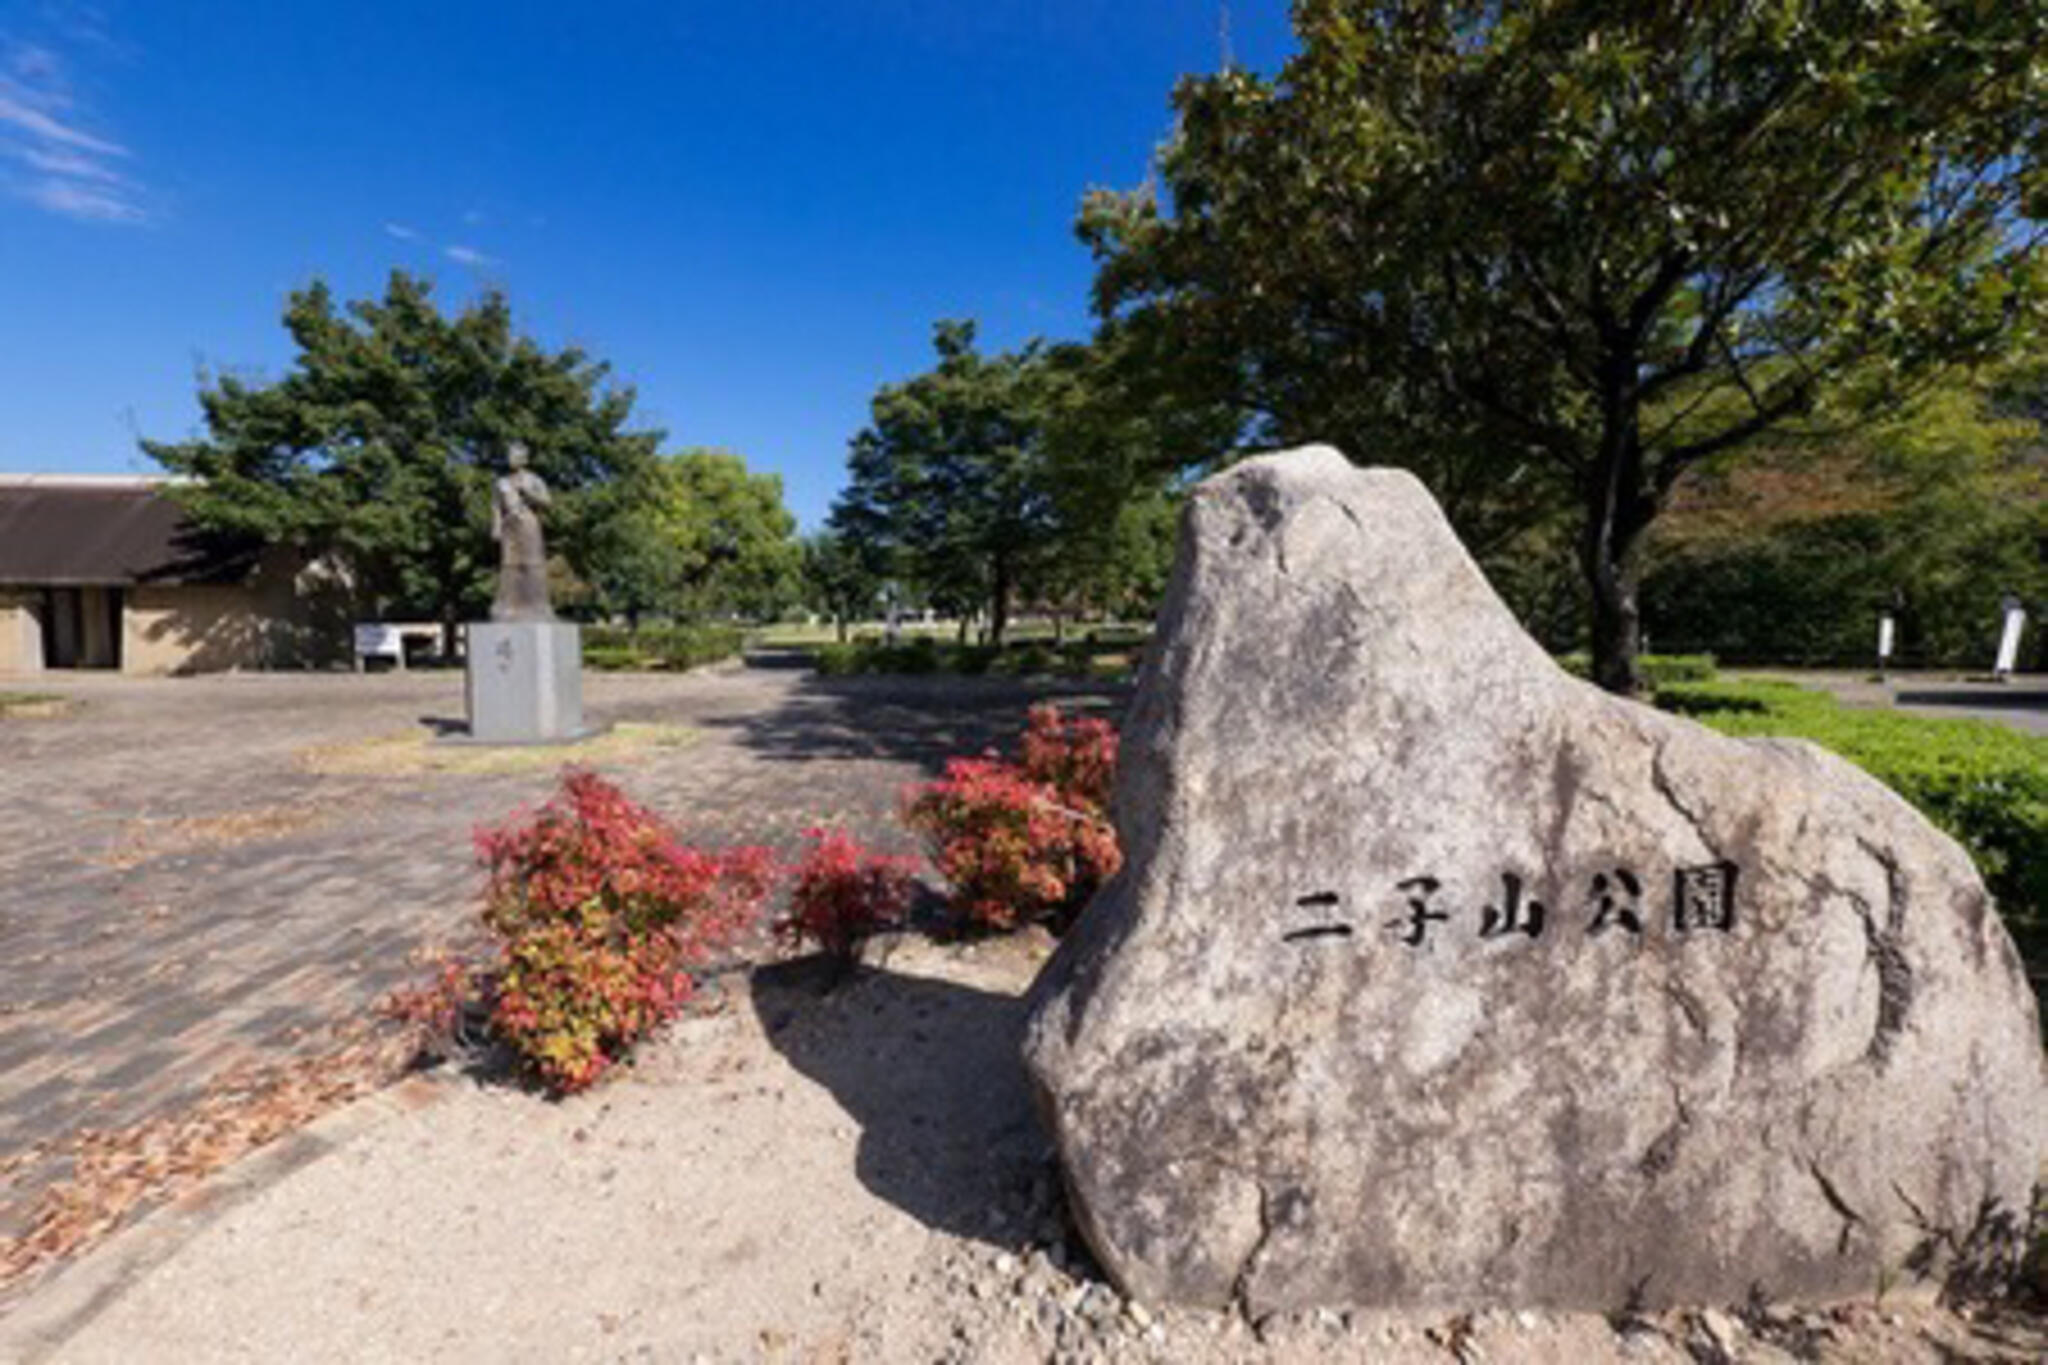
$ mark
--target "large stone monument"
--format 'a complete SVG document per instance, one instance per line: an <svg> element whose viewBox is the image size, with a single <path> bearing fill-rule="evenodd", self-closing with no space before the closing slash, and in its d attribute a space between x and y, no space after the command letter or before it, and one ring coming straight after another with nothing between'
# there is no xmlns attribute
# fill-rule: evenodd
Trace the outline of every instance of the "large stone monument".
<svg viewBox="0 0 2048 1365"><path fill-rule="evenodd" d="M509 471L494 482L491 529L500 546L500 565L490 622L469 625L466 667L470 742L518 744L568 742L590 735L582 714L580 627L556 619L549 604L541 511L551 503L546 483L529 469L526 449L515 442L508 454Z"/></svg>
<svg viewBox="0 0 2048 1365"><path fill-rule="evenodd" d="M2015 1250L2048 1134L2048 1095L2034 1003L2015 949L1966 854L1893 793L1851 765L1800 741L1736 741L1573 680L1516 626L1416 479L1315 448L1249 461L1195 490L1153 653L1126 726L1115 811L1127 866L1086 912L1036 985L1025 1053L1084 1234L1111 1275L1136 1298L1271 1311L1321 1306L1620 1308L1907 1290L1998 1265Z"/></svg>

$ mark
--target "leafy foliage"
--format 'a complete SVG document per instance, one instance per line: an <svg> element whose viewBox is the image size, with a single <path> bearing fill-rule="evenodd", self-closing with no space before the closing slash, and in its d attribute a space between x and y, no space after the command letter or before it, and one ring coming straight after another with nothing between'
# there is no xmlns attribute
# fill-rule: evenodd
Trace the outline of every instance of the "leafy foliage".
<svg viewBox="0 0 2048 1365"><path fill-rule="evenodd" d="M755 847L708 852L683 845L663 822L593 773L569 772L556 798L531 815L476 835L477 852L488 873L484 922L501 944L491 988L491 1024L544 1083L560 1093L593 1084L637 1039L674 1014L692 991L690 971L711 959L757 919L775 873L769 852Z"/></svg>
<svg viewBox="0 0 2048 1365"><path fill-rule="evenodd" d="M1016 676L1064 676L1082 678L1121 678L1129 673L1135 645L1071 640L1056 647L1037 640L1003 646L953 644L918 635L895 645L867 638L819 646L814 652L815 669L823 676L848 676L860 674L917 675L939 673Z"/></svg>
<svg viewBox="0 0 2048 1365"><path fill-rule="evenodd" d="M925 374L881 390L872 403L872 424L855 437L849 456L850 482L831 515L832 529L856 543L884 550L899 571L919 582L936 605L959 614L986 605L993 639L999 643L1032 554L1051 530L1053 510L1044 469L1043 434L1050 376L1040 343L989 358L976 351L974 323L948 320L935 326L936 368Z"/></svg>
<svg viewBox="0 0 2048 1365"><path fill-rule="evenodd" d="M824 531L803 540L801 554L801 572L806 599L835 623L840 641L845 641L849 627L873 611L882 590L887 556L880 546L864 546L837 532Z"/></svg>
<svg viewBox="0 0 2048 1365"><path fill-rule="evenodd" d="M917 597L956 617L986 610L989 643L1002 645L1015 605L1034 600L1060 615L1085 610L1149 611L1170 568L1179 501L1167 478L1175 463L1160 453L1163 442L1188 423L1167 420L1125 381L1128 368L1108 349L1032 341L1019 351L987 356L976 351L974 323L949 320L934 328L938 363L929 372L883 388L873 400L873 423L854 439L849 456L850 482L831 515L832 538L817 551L816 578L843 624L865 588L867 607L885 579L897 579Z"/></svg>
<svg viewBox="0 0 2048 1365"><path fill-rule="evenodd" d="M653 459L607 491L606 550L596 579L602 605L635 621L647 613L693 618L717 614L767 618L796 597L801 553L779 475L750 473L742 456L718 450L690 450Z"/></svg>
<svg viewBox="0 0 2048 1365"><path fill-rule="evenodd" d="M508 299L492 290L450 318L435 308L427 281L394 271L382 299L339 304L321 282L291 294L283 319L298 353L287 375L270 384L253 383L231 374L202 375L199 397L208 435L186 442L142 441L144 451L172 472L194 478L174 491L202 527L338 556L351 568L371 612L430 615L449 623L482 613L498 557L489 532L490 485L511 442L527 444L534 468L558 493L549 542L575 563L590 560L604 503L590 492L645 465L660 440L659 432L627 430L633 391L606 385L608 368L574 347L552 353L514 332Z"/></svg>
<svg viewBox="0 0 2048 1365"><path fill-rule="evenodd" d="M703 624L645 626L638 629L598 626L583 629L584 662L592 668L610 671L658 669L680 671L740 656L746 636L738 627Z"/></svg>
<svg viewBox="0 0 2048 1365"><path fill-rule="evenodd" d="M1951 366L1993 359L2038 327L2044 281L2039 258L2048 9L1960 3L1615 5L1602 0L1552 0L1506 7L1469 0L1302 0L1293 9L1300 49L1273 82L1238 70L1184 81L1174 95L1179 124L1160 166L1164 190L1090 196L1080 224L1100 263L1095 299L1107 331L1199 401L1231 403L1253 444L1321 439L1417 468L1482 555L1567 504L1578 508L1577 554L1592 606L1594 674L1604 687L1634 690L1644 536L1687 471L1790 424L1851 422L1890 407Z"/></svg>
<svg viewBox="0 0 2048 1365"><path fill-rule="evenodd" d="M1112 726L1099 719L1065 717L1053 706L1030 710L1021 765L993 756L948 759L942 779L912 790L906 802L905 820L925 835L933 862L953 887L952 907L966 924L982 929L1009 929L1026 922L1042 922L1061 933L1099 887L1121 867L1121 855L1106 809L1118 742Z"/></svg>
<svg viewBox="0 0 2048 1365"><path fill-rule="evenodd" d="M1989 390L1958 382L1936 387L1890 421L1823 440L1772 440L1746 459L1739 478L1709 465L1682 480L1648 561L1643 593L1645 626L1661 644L1708 650L1735 662L1869 664L1874 657L1877 617L1890 611L1898 628L1896 666L1988 666L1994 652L2005 593L2030 601L2048 600L2048 450L2039 423L2013 407L2003 380Z"/></svg>
<svg viewBox="0 0 2048 1365"><path fill-rule="evenodd" d="M880 929L902 923L914 889L915 859L869 853L846 831L814 828L805 832L810 845L796 869L788 913L775 925L780 936L791 944L814 942L829 957L845 965L857 959L861 943Z"/></svg>

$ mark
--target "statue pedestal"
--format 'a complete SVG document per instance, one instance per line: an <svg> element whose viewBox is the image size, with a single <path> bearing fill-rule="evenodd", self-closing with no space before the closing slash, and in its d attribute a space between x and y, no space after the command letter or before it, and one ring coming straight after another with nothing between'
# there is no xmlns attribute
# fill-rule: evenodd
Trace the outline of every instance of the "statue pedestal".
<svg viewBox="0 0 2048 1365"><path fill-rule="evenodd" d="M490 744L540 744L573 742L599 732L584 724L581 688L580 626L557 621L473 622L467 628L466 688L469 723L467 742Z"/></svg>

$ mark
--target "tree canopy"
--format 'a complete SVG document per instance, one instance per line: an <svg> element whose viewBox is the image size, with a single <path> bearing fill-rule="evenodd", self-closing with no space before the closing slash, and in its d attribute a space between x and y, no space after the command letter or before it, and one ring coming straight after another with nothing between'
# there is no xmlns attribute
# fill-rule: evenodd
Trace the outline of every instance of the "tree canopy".
<svg viewBox="0 0 2048 1365"><path fill-rule="evenodd" d="M2040 260L2048 5L1928 0L1787 4L1716 0L1682 6L1548 0L1510 7L1464 0L1300 0L1293 11L1301 48L1274 81L1233 69L1180 84L1177 131L1159 166L1165 189L1091 195L1079 227L1099 257L1095 300L1108 332L1201 400L1231 404L1247 444L1333 439L1356 457L1416 467L1477 549L1501 542L1567 505L1576 509L1578 562L1590 597L1596 679L1614 691L1634 690L1645 535L1686 472L1793 425L1854 424L1893 409L1949 370L1999 357L2040 322L2044 283Z"/></svg>
<svg viewBox="0 0 2048 1365"><path fill-rule="evenodd" d="M601 604L632 619L651 613L691 617L714 615L769 616L797 595L801 553L779 475L750 472L743 457L727 451L694 449L649 460L608 490L603 563L596 573Z"/></svg>
<svg viewBox="0 0 2048 1365"><path fill-rule="evenodd" d="M662 433L629 429L633 390L607 384L608 367L573 347L553 352L514 332L509 302L491 290L451 317L436 309L426 280L395 270L382 297L339 305L324 282L291 293L282 320L299 352L284 377L262 384L228 374L200 376L205 435L183 442L142 441L142 449L170 471L194 478L176 491L199 524L340 557L350 567L368 611L427 613L450 625L486 607L498 557L490 537L489 488L514 441L527 445L533 467L558 494L548 525L550 546L588 575L605 484L646 468Z"/></svg>
<svg viewBox="0 0 2048 1365"><path fill-rule="evenodd" d="M882 388L873 399L871 424L853 439L848 459L850 481L831 513L831 529L855 542L884 552L895 572L916 582L936 606L961 614L986 606L992 640L1000 644L1019 591L1055 522L1046 473L1045 429L1058 379L1047 364L1044 345L1035 341L1020 351L984 357L976 348L976 327L971 321L942 321L933 329L937 363L930 372Z"/></svg>
<svg viewBox="0 0 2048 1365"><path fill-rule="evenodd" d="M833 554L817 567L843 569L842 580L895 578L935 607L962 615L986 610L991 640L1000 644L1015 607L1029 603L1052 611L1149 610L1170 567L1178 502L1173 485L1179 459L1164 452L1176 439L1199 428L1213 407L1182 413L1144 386L1144 373L1111 345L1048 344L1035 339L1017 351L985 356L976 349L973 322L946 320L935 325L936 366L925 374L881 388L873 401L873 422L851 442L849 485L832 510Z"/></svg>

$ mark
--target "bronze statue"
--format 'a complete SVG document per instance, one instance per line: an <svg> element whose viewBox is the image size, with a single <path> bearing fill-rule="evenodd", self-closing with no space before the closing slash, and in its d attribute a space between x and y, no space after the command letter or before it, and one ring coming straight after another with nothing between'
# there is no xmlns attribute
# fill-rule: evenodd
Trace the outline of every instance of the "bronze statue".
<svg viewBox="0 0 2048 1365"><path fill-rule="evenodd" d="M551 503L546 483L528 468L528 453L523 443L514 442L507 453L511 471L495 480L492 507L492 534L501 546L500 566L491 613L492 621L546 621L554 619L548 596L545 549L539 511Z"/></svg>

